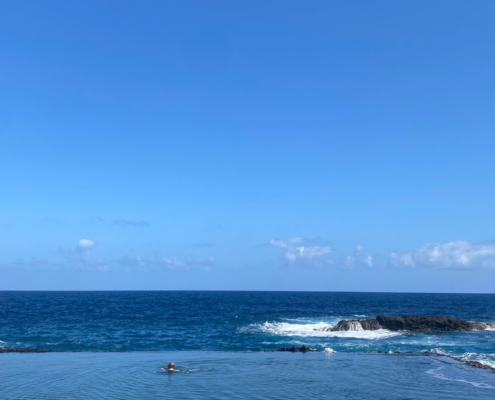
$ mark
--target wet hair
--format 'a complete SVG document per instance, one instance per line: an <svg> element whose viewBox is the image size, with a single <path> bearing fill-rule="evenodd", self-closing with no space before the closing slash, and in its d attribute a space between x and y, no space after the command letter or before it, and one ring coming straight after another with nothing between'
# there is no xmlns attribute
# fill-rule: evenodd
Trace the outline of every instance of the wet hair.
<svg viewBox="0 0 495 400"><path fill-rule="evenodd" d="M169 363L167 368L170 369L174 369L172 368L176 365L172 362Z"/></svg>

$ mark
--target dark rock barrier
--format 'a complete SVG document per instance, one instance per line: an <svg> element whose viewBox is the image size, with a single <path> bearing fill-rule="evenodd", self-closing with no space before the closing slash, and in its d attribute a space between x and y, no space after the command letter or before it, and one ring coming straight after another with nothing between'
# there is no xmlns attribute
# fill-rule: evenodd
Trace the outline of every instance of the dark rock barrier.
<svg viewBox="0 0 495 400"><path fill-rule="evenodd" d="M273 350L275 352L300 352L304 353L309 352L313 352L318 351L310 348L310 347L304 345L299 348L298 347L282 348L281 349Z"/></svg>
<svg viewBox="0 0 495 400"><path fill-rule="evenodd" d="M40 349L20 348L0 348L0 353L43 353L58 352L55 350L50 350L52 349L46 350Z"/></svg>
<svg viewBox="0 0 495 400"><path fill-rule="evenodd" d="M482 363L478 361L465 360L451 355L443 354L436 354L426 351L418 353L406 352L402 352L398 351L393 353L387 352L378 351L377 353L382 355L393 356L429 356L434 357L438 359L445 357L459 362L465 365L475 368L483 369L492 371L495 375L495 367L490 366ZM373 354L372 352L367 354Z"/></svg>
<svg viewBox="0 0 495 400"><path fill-rule="evenodd" d="M489 328L495 328L495 324L489 323L471 322L451 317L445 317L436 315L428 316L422 316L406 315L401 317L378 316L375 318L369 318L357 320L342 320L337 325L322 328L317 330L328 331L351 331L372 330L385 329L393 331L430 332L474 331L480 331Z"/></svg>
<svg viewBox="0 0 495 400"><path fill-rule="evenodd" d="M437 332L460 331L486 330L486 324L475 322L471 322L451 317L445 317L436 315L430 316L420 316L406 315L402 317L397 317L377 316L376 319L380 325L385 329L396 331L401 330L421 332Z"/></svg>

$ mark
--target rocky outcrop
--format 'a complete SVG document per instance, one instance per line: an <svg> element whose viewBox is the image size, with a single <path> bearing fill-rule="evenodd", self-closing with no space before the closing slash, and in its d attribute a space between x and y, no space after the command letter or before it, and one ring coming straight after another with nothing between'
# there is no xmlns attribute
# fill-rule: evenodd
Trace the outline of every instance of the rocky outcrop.
<svg viewBox="0 0 495 400"><path fill-rule="evenodd" d="M363 319L359 321L364 331L365 330L374 330L383 329L377 320L378 319L372 318L366 318L368 319Z"/></svg>
<svg viewBox="0 0 495 400"><path fill-rule="evenodd" d="M358 320L343 320L334 326L325 327L317 330L326 331L368 331L381 329L385 329L393 331L432 332L470 331L490 329L495 329L495 324L476 322L471 322L451 317L445 317L436 315L428 316L422 316L407 315L400 317L378 316L375 318L369 318Z"/></svg>
<svg viewBox="0 0 495 400"><path fill-rule="evenodd" d="M340 321L337 325L323 328L322 330L329 331L353 331L374 330L383 329L375 318L366 318L368 319L354 320L344 320Z"/></svg>
<svg viewBox="0 0 495 400"><path fill-rule="evenodd" d="M299 348L297 347L283 348L275 350L272 351L277 352L300 352L304 353L308 352L312 352L317 351L309 347L304 345Z"/></svg>
<svg viewBox="0 0 495 400"><path fill-rule="evenodd" d="M486 325L478 322L471 322L451 317L445 317L436 315L430 316L420 316L406 315L402 317L395 317L377 316L376 319L380 325L385 329L396 331L402 330L416 332L439 332L462 331L467 331L482 330L486 329Z"/></svg>
<svg viewBox="0 0 495 400"><path fill-rule="evenodd" d="M43 353L56 352L56 350L50 350L52 349L47 350L43 349L39 349L21 348L0 348L0 353Z"/></svg>

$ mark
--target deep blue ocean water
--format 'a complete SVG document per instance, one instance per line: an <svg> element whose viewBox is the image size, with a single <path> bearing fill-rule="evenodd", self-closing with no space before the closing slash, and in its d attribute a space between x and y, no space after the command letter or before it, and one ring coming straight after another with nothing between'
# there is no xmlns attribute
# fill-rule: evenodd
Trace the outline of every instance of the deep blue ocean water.
<svg viewBox="0 0 495 400"><path fill-rule="evenodd" d="M75 351L84 353L0 354L0 386L8 396L0 398L57 398L54 394L72 390L71 395L59 398L98 398L97 394L89 394L84 380L91 380L107 398L157 398L154 385L162 385L181 398L284 398L281 393L291 393L293 398L303 398L313 390L316 398L328 393L348 398L430 398L466 398L494 398L495 374L467 367L444 357L409 357L376 355L377 351L447 354L467 360L476 360L495 366L495 331L440 333L434 334L381 331L361 332L323 332L313 330L343 319L371 317L378 315L400 316L406 314L451 316L472 321L495 322L495 295L289 292L158 292L0 292L0 346ZM170 359L183 364L192 371L186 376L164 377L158 366ZM327 353L309 354L256 353L260 351L304 344ZM136 397L131 390L144 382L149 382L149 396ZM55 381L41 392L35 382L51 382L47 374ZM432 390L420 394L418 385L427 382ZM113 377L117 370L120 377L109 384L102 374ZM380 392L380 385L390 388L389 397ZM127 353L86 353L105 350L120 351ZM24 368L32 369L28 376L18 373ZM261 367L264 378L255 379ZM275 382L286 382L277 391ZM66 374L72 377L65 380L57 378ZM304 382L312 382L310 390ZM227 375L237 382L226 380ZM453 389L457 397L449 393Z"/></svg>

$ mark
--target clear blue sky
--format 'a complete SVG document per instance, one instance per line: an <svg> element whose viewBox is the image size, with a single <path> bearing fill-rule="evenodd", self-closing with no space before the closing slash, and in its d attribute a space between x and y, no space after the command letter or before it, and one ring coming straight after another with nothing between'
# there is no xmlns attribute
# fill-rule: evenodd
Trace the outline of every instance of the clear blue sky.
<svg viewBox="0 0 495 400"><path fill-rule="evenodd" d="M0 19L0 289L198 289L495 292L495 280L495 5L494 1L89 1L15 1L1 2Z"/></svg>

